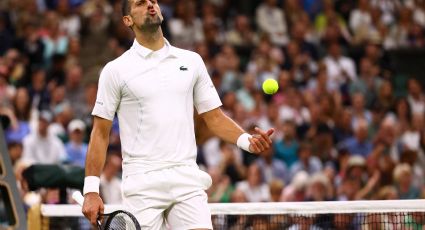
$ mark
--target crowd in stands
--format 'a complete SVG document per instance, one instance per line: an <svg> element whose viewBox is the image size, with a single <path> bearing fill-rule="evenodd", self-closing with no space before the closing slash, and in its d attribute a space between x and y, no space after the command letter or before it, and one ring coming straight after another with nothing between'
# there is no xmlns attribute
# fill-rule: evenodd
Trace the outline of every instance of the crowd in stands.
<svg viewBox="0 0 425 230"><path fill-rule="evenodd" d="M425 192L425 94L419 79L424 76L406 76L403 84L398 84L395 79L401 74L387 53L399 49L420 49L425 47L425 0L264 0L260 1L232 0L159 0L164 17L163 30L166 38L175 46L195 51L201 55L222 100L222 109L245 129L252 132L256 126L265 129L275 127L273 148L257 157L205 133L205 127L199 130L197 163L212 176L213 184L207 192L210 202L250 202L391 199L409 199L424 198ZM22 182L21 171L30 164L73 164L83 167L92 123L91 111L95 102L99 73L104 65L127 50L134 40L133 34L121 21L121 0L1 0L0 5L0 113L9 117L12 123L5 133L9 152L18 181ZM101 193L106 203L120 203L120 191L121 162L118 122L114 121L106 165L102 176ZM24 201L29 205L39 202L58 203L57 191L53 189L31 192L20 186ZM262 93L261 84L266 78L275 78L279 83L279 91L272 96Z"/></svg>

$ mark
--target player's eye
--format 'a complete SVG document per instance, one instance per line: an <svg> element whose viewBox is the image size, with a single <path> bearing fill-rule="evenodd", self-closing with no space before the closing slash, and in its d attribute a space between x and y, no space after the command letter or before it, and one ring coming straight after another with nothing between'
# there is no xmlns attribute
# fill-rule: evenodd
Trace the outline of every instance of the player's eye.
<svg viewBox="0 0 425 230"><path fill-rule="evenodd" d="M145 5L147 1L145 0L139 0L134 3L138 6L143 5Z"/></svg>

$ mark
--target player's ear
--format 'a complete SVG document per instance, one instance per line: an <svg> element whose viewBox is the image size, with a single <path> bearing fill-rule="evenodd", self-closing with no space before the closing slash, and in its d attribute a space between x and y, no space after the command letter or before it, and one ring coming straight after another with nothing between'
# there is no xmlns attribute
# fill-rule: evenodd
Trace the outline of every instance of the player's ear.
<svg viewBox="0 0 425 230"><path fill-rule="evenodd" d="M123 22L127 27L131 27L133 25L133 21L131 16L127 15L125 16L123 16Z"/></svg>

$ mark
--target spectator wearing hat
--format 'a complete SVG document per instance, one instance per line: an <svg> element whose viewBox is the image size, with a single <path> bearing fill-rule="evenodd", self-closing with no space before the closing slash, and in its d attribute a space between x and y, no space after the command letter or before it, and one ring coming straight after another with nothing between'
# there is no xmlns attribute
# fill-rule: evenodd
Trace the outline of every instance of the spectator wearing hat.
<svg viewBox="0 0 425 230"><path fill-rule="evenodd" d="M84 122L78 119L74 119L69 123L68 128L68 132L70 140L69 141L65 146L67 156L66 161L69 163L83 167L84 167L85 163L86 154L88 146L87 144L83 142L84 139L86 126Z"/></svg>
<svg viewBox="0 0 425 230"><path fill-rule="evenodd" d="M52 121L53 117L51 113L47 111L41 111L39 116L38 125L36 132L30 134L24 138L23 143L23 161L28 164L57 164L63 162L66 156L65 148L63 144L60 139L56 136L52 135L48 132L48 127Z"/></svg>

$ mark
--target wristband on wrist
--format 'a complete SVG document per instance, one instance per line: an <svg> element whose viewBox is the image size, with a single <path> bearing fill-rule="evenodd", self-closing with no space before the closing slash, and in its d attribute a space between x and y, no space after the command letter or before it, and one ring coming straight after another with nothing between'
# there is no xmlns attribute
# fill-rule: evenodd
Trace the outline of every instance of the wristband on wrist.
<svg viewBox="0 0 425 230"><path fill-rule="evenodd" d="M244 133L240 135L237 140L237 143L236 143L238 147L246 151L251 152L249 149L250 145L249 138L253 137L251 135L247 133Z"/></svg>
<svg viewBox="0 0 425 230"><path fill-rule="evenodd" d="M100 178L96 176L86 176L84 180L84 182L83 195L84 195L91 192L99 193L100 182Z"/></svg>

